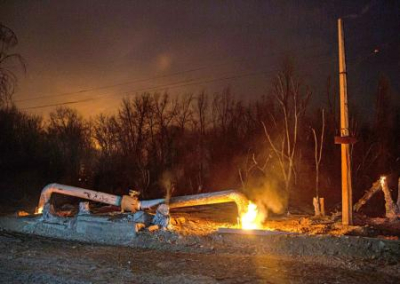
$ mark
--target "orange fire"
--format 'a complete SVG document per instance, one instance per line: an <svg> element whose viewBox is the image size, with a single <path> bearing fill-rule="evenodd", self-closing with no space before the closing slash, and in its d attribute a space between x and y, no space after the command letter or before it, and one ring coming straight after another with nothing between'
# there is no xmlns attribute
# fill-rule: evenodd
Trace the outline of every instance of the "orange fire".
<svg viewBox="0 0 400 284"><path fill-rule="evenodd" d="M18 211L17 214L18 217L23 217L31 215L27 212L22 210L20 211Z"/></svg>
<svg viewBox="0 0 400 284"><path fill-rule="evenodd" d="M42 214L43 210L43 207L38 207L40 208L36 208L34 215L35 213L35 215Z"/></svg>
<svg viewBox="0 0 400 284"><path fill-rule="evenodd" d="M253 203L250 201L247 208L247 212L241 215L241 225L242 229L247 230L251 230L260 229L262 228L261 221L259 217L259 213L258 210L257 205Z"/></svg>

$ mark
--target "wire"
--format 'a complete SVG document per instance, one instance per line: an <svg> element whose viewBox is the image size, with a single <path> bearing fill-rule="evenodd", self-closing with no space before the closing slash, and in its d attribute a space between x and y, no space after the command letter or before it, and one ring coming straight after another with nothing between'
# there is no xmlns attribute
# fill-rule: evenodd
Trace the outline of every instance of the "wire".
<svg viewBox="0 0 400 284"><path fill-rule="evenodd" d="M22 108L22 110L33 109L38 109L47 107L51 107L58 106L74 104L90 101L94 100L92 99L87 99L85 100L71 101L59 103L46 105L44 106L35 106L26 108Z"/></svg>
<svg viewBox="0 0 400 284"><path fill-rule="evenodd" d="M163 75L131 80L119 83L90 88L72 92L68 92L56 94L48 95L44 95L23 99L18 100L14 100L14 102L23 102L27 101L38 100L46 98L51 98L67 96L81 94L93 91L112 88L116 87L123 86L135 83L143 82L175 76L207 69L219 67L231 64L233 63L246 62L250 61L250 59L238 59L240 60L235 60L221 63L219 64L199 67ZM276 54L284 54L290 52L313 48L323 46L320 44L314 44L298 48L288 49L281 52L275 52L269 53L269 56ZM346 40L348 42L356 41L368 37L363 35L361 36L359 35L355 37L351 37Z"/></svg>
<svg viewBox="0 0 400 284"><path fill-rule="evenodd" d="M193 85L205 84L220 81L244 78L245 77L254 76L278 71L278 69L274 69L269 71L254 72L219 78L196 82L193 81L206 79L203 77L195 78L151 87L147 87L128 91L121 93L110 93L102 94L89 98L80 100L35 106L23 108L23 110L36 109L64 105L81 103L95 100L95 98L113 95L129 95L129 93L143 91L155 90L163 88L173 89ZM141 82L148 81L159 78L164 78L211 68L213 66L202 66L204 67L195 68L186 70L164 75L141 79L105 86L98 87L90 89L87 89L75 92L62 93L57 95L49 95L21 100L17 100L14 102L21 102L50 97L55 97L85 93L90 91L103 89L130 84L136 82ZM360 64L376 53L373 52L353 63L348 63L349 67L357 68ZM225 62L225 63L214 65L216 67L223 66L232 63L230 62ZM385 49L394 40L392 40L384 44ZM245 62L249 60L234 60L233 62ZM333 59L323 63L337 61Z"/></svg>
<svg viewBox="0 0 400 284"><path fill-rule="evenodd" d="M189 82L191 81L200 80L199 78L181 81L167 84L144 88L132 90L121 93L110 93L98 95L94 98L90 98L71 102L65 102L57 104L49 104L30 107L22 108L24 110L43 108L55 106L59 105L74 104L82 102L93 101L100 97L109 96L116 96L129 95L134 92L147 91L161 89L172 89L179 88L192 85L205 84L220 81L232 79L237 79L252 76L258 75L273 71L264 71L260 72L255 72L241 75L225 77L221 78L211 79L203 81ZM201 80L205 78L200 78Z"/></svg>
<svg viewBox="0 0 400 284"><path fill-rule="evenodd" d="M22 102L36 100L46 98L50 98L67 96L85 93L93 91L111 88L137 83L143 82L175 76L207 69L220 67L235 63L246 62L250 62L252 59L240 59L212 65L199 67L181 71L179 71L163 75L131 80L119 83L90 88L84 89L77 91L48 95L44 95L32 97L24 99L14 100L14 102ZM300 50L309 49L318 46L322 46L319 44L312 44L314 45L305 46L301 48L294 49L290 49L280 52L275 52L269 53L268 57L278 54L284 54L291 51L296 51ZM261 58L266 58L265 56Z"/></svg>
<svg viewBox="0 0 400 284"><path fill-rule="evenodd" d="M197 71L210 67L198 67L200 68L191 69L177 72L165 75L151 77L149 78L138 79L130 81L123 82L115 84L97 87L92 88L88 89L84 89L79 91L69 92L52 95L46 95L35 97L25 99L15 100L15 102L22 102L52 97L59 97L71 95L80 94L97 90L106 89L115 87L122 86L134 83L150 81L151 80L164 78Z"/></svg>
<svg viewBox="0 0 400 284"><path fill-rule="evenodd" d="M156 86L127 91L122 93L110 93L98 95L94 97L86 99L75 101L69 102L65 102L58 104L49 104L30 107L22 108L24 110L52 107L60 105L64 105L80 103L91 101L93 101L100 97L109 96L113 96L130 95L134 92L145 91L160 89L172 89L184 87L193 85L206 84L222 81L231 80L260 75L276 72L281 69L275 68L276 69L271 69L267 71L263 70L264 71L257 71L249 73L241 74L219 78L211 79L195 82L189 82L192 81L199 80L199 78L193 79L172 83ZM337 61L335 59L331 60L325 61L318 63L318 65ZM298 71L305 70L303 69Z"/></svg>
<svg viewBox="0 0 400 284"><path fill-rule="evenodd" d="M145 91L163 88L175 88L180 87L205 83L209 82L207 78L207 75L206 77L202 76L197 78L192 79L188 79L171 83L168 83L160 85L150 87L146 87L133 90L131 90L121 93L124 94L129 94L130 92L134 92ZM239 75L239 77L237 75L226 77L214 79L211 79L211 82L223 80L233 79L242 77L252 76L264 73L264 71L260 72L253 73L247 73L243 75ZM91 96L94 97L101 97L111 95L122 95L119 93L104 93L106 94L102 94ZM317 56L312 57L314 58L318 58L323 57L330 54L324 54ZM40 107L38 106L34 106L32 107L26 107L21 109L31 109ZM191 83L192 82L198 80L204 80L202 79L207 79L207 80L203 82L203 81ZM279 70L280 69L275 69L266 72L275 72ZM55 104L50 104L47 106L52 106ZM85 99L81 101L87 101L87 99ZM15 101L18 102L22 102L20 99L19 101ZM185 85L180 85L178 84L184 84ZM44 106L42 107L46 106L48 105L42 105ZM180 86L174 86L178 85Z"/></svg>

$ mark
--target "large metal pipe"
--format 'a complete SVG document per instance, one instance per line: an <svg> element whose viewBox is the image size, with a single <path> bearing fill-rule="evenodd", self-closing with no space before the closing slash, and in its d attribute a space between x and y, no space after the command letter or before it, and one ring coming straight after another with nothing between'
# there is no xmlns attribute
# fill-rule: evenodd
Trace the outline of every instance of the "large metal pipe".
<svg viewBox="0 0 400 284"><path fill-rule="evenodd" d="M46 186L42 190L37 210L40 214L45 204L49 202L52 194L56 193L64 195L72 196L93 201L117 206L121 206L122 211L129 211L134 212L140 209L147 209L166 202L165 198L159 199L138 201L135 197L125 196L119 196L87 189L60 184L54 183ZM222 191L192 195L173 197L170 199L169 204L170 208L176 208L223 203L234 202L237 207L239 215L245 212L249 203L247 197L243 194L234 190L225 190L227 191Z"/></svg>
<svg viewBox="0 0 400 284"><path fill-rule="evenodd" d="M52 194L54 193L81 198L98 202L117 206L121 206L121 196L114 195L106 193L91 190L82 188L65 185L61 184L53 183L44 187L42 190L39 202L37 209L37 213L41 213L45 204L49 202Z"/></svg>
<svg viewBox="0 0 400 284"><path fill-rule="evenodd" d="M243 194L237 191L233 190L225 190L227 191L222 191L192 195L173 197L170 200L169 204L170 208L177 208L204 205L224 203L234 202L237 207L239 215L247 211L247 207L249 203L247 197ZM154 200L145 200L140 202L140 208L143 209L149 208L167 201L164 199L156 199Z"/></svg>

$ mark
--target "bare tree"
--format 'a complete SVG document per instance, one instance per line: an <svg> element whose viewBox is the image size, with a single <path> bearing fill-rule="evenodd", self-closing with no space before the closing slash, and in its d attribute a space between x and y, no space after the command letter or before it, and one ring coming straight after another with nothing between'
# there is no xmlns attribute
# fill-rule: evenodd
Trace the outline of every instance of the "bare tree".
<svg viewBox="0 0 400 284"><path fill-rule="evenodd" d="M129 155L134 152L134 146L136 142L136 124L134 110L134 104L130 98L124 98L121 107L119 111L118 118L120 123L118 124L120 128L119 135L120 144L123 151L125 155Z"/></svg>
<svg viewBox="0 0 400 284"><path fill-rule="evenodd" d="M154 95L154 100L153 113L155 124L158 129L158 154L161 165L165 165L167 161L167 157L170 153L169 150L169 128L172 123L174 119L176 114L177 104L171 104L171 102L168 93L164 93L163 95L157 94Z"/></svg>
<svg viewBox="0 0 400 284"><path fill-rule="evenodd" d="M250 148L246 156L243 167L239 167L238 171L240 180L242 187L243 190L246 190L249 182L255 172L258 171L265 177L267 176L267 172L266 172L269 161L270 161L271 155L267 154L266 156L264 155L258 155L262 157L256 157L256 153L251 153L251 152ZM262 160L263 162L261 163L257 160Z"/></svg>
<svg viewBox="0 0 400 284"><path fill-rule="evenodd" d="M91 144L91 130L89 126L77 112L76 110L65 107L58 107L55 111L50 113L49 124L47 130L49 142L55 147L56 153L60 153L60 157L54 157L55 163L61 166L61 170L65 173L64 178L69 182L76 183L81 167L85 167L89 163ZM57 161L58 158L62 161Z"/></svg>
<svg viewBox="0 0 400 284"><path fill-rule="evenodd" d="M182 134L183 133L184 133L187 125L193 118L193 113L192 106L193 96L191 93L190 95L184 96L179 99L178 98L175 104L176 104L176 116L175 118L178 126Z"/></svg>
<svg viewBox="0 0 400 284"><path fill-rule="evenodd" d="M101 113L97 118L94 124L93 131L93 137L95 141L96 148L100 150L102 154L109 157L110 156L119 149L118 144L118 122L114 116L107 117Z"/></svg>
<svg viewBox="0 0 400 284"><path fill-rule="evenodd" d="M316 171L316 178L315 182L316 196L318 199L319 195L319 189L320 183L319 179L320 165L321 162L324 143L325 123L325 118L324 111L322 108L321 112L322 124L320 135L320 139L318 142L318 140L315 128L311 128L313 134L314 142L314 155Z"/></svg>
<svg viewBox="0 0 400 284"><path fill-rule="evenodd" d="M322 109L321 112L322 124L319 142L317 136L315 128L311 128L313 134L314 142L314 148L315 170L315 185L316 195L314 200L314 204L315 210L316 215L320 215L320 203L319 192L320 182L319 178L320 170L320 164L321 162L324 143L325 123L325 118L324 109Z"/></svg>
<svg viewBox="0 0 400 284"><path fill-rule="evenodd" d="M10 53L10 50L18 44L18 39L14 32L9 28L5 26L0 23L0 107L7 107L11 105L12 101L12 96L15 90L17 82L17 77L13 71L13 67L15 67L15 63L22 68L25 73L26 67L25 62L23 58L20 54L14 53Z"/></svg>
<svg viewBox="0 0 400 284"><path fill-rule="evenodd" d="M153 127L155 104L154 97L148 93L144 93L131 98L125 98L119 111L118 121L117 125L118 139L123 156L119 158L125 162L125 175L125 179L129 182L129 186L135 186L141 191L142 197L147 194L147 190L150 184L150 174L149 165L150 161L149 154L151 152L152 142L154 138Z"/></svg>
<svg viewBox="0 0 400 284"><path fill-rule="evenodd" d="M221 129L222 133L225 134L227 133L229 125L231 121L235 102L233 98L229 88L223 90L222 94L215 94L213 98L212 113L213 120L213 125L214 129Z"/></svg>
<svg viewBox="0 0 400 284"><path fill-rule="evenodd" d="M295 170L296 162L295 157L297 148L298 134L301 120L305 113L311 93L308 88L303 91L300 82L297 80L295 81L293 73L291 69L288 69L278 74L272 95L278 104L278 111L281 116L279 120L283 122L280 125L277 118L271 112L272 120L275 125L275 129L277 133L277 139L273 139L270 132L264 122L262 122L265 135L274 154L278 161L281 172L285 185L285 190L288 195L290 187Z"/></svg>
<svg viewBox="0 0 400 284"><path fill-rule="evenodd" d="M205 138L207 125L208 121L207 120L209 106L208 108L208 98L205 92L201 92L196 98L196 102L194 111L197 121L194 122L198 125L198 133L199 137L198 144L198 157L196 160L198 161L197 180L197 191L200 192L202 191L204 184L204 166L206 158L205 144Z"/></svg>

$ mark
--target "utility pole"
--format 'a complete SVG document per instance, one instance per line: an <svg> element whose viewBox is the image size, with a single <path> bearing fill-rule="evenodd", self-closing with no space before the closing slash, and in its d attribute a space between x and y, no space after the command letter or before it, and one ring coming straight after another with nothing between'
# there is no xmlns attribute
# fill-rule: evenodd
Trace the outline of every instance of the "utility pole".
<svg viewBox="0 0 400 284"><path fill-rule="evenodd" d="M352 211L352 191L351 170L350 147L351 140L349 130L348 108L347 89L347 78L345 56L344 33L342 19L338 19L338 36L339 58L339 73L340 95L340 125L341 151L341 165L342 187L342 224L346 226L353 224Z"/></svg>

